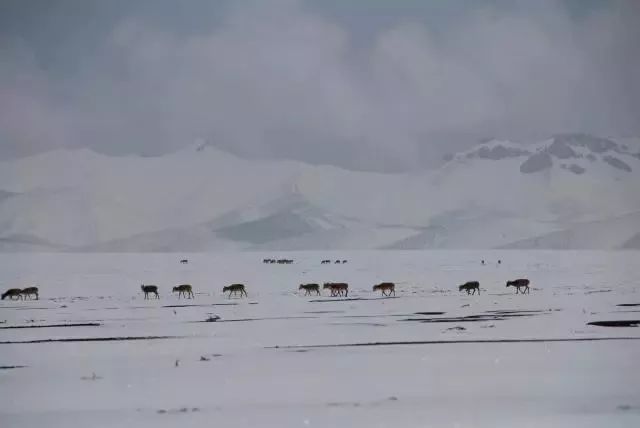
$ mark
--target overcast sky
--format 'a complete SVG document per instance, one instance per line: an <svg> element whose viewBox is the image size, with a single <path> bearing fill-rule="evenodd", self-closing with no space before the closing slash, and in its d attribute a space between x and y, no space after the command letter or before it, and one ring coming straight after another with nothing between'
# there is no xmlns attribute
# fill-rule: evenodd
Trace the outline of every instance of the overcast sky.
<svg viewBox="0 0 640 428"><path fill-rule="evenodd" d="M105 153L154 155L174 150L200 139L244 155L296 159L360 169L389 170L431 167L446 153L488 137L531 139L559 132L583 131L606 136L640 135L640 1L538 0L533 1L467 0L451 1L331 0L219 1L201 0L1 0L0 5L0 158L15 157L53 148L88 146Z"/></svg>

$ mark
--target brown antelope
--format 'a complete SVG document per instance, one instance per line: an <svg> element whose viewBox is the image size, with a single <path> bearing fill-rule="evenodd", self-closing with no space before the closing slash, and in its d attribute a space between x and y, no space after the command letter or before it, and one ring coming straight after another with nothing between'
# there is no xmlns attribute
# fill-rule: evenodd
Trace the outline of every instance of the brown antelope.
<svg viewBox="0 0 640 428"><path fill-rule="evenodd" d="M148 295L151 294L155 294L156 298L159 299L158 288L157 286L153 285L147 285L141 284L141 289L144 293L145 299L148 299Z"/></svg>
<svg viewBox="0 0 640 428"><path fill-rule="evenodd" d="M459 291L466 290L467 294L475 294L476 289L478 291L478 295L480 295L480 285L478 281L470 281L466 283L459 286Z"/></svg>
<svg viewBox="0 0 640 428"><path fill-rule="evenodd" d="M22 290L17 288L11 288L13 289L8 289L6 292L1 295L1 299L3 300L8 297L12 300L14 300L14 298L21 299L23 298L22 294Z"/></svg>
<svg viewBox="0 0 640 428"><path fill-rule="evenodd" d="M380 291L382 296L391 296L392 292L395 297L395 284L391 282L383 282L381 283L373 286L373 290L374 292L379 290Z"/></svg>
<svg viewBox="0 0 640 428"><path fill-rule="evenodd" d="M184 284L173 287L172 291L173 293L178 292L178 297L185 296L183 297L190 298L194 298L194 294L192 290L192 286L188 284Z"/></svg>
<svg viewBox="0 0 640 428"><path fill-rule="evenodd" d="M310 295L314 291L317 295L321 295L320 294L319 284L312 283L310 284L300 284L299 286L299 290L305 290L305 294L303 295Z"/></svg>
<svg viewBox="0 0 640 428"><path fill-rule="evenodd" d="M522 279L518 279L511 281L507 281L506 286L507 288L511 286L515 287L516 289L516 294L519 294L521 288L523 288L523 290L521 294L525 294L525 293L529 294L529 285L530 281L528 279L520 278Z"/></svg>
<svg viewBox="0 0 640 428"><path fill-rule="evenodd" d="M329 289L331 292L331 296L333 297L345 295L343 296L347 297L348 295L348 284L346 283L326 283L323 285L323 289Z"/></svg>
<svg viewBox="0 0 640 428"><path fill-rule="evenodd" d="M21 290L21 294L26 301L27 296L31 299L31 295L35 295L35 300L39 300L38 287L33 286L35 287L28 287Z"/></svg>
<svg viewBox="0 0 640 428"><path fill-rule="evenodd" d="M223 293L229 292L228 298L229 297L230 298L232 294L236 295L239 291L241 298L244 294L244 296L248 297L247 293L246 292L244 284L231 284L231 285L223 287Z"/></svg>

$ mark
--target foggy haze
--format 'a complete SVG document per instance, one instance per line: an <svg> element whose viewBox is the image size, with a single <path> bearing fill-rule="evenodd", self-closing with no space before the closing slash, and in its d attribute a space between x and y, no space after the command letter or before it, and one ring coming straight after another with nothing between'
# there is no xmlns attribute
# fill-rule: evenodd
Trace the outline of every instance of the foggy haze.
<svg viewBox="0 0 640 428"><path fill-rule="evenodd" d="M634 1L600 2L558 1L409 2L317 2L284 0L267 2L178 2L3 1L0 7L0 158L21 156L58 147L90 147L102 153L156 155L178 149L199 139L244 156L291 159L369 170L404 170L433 166L447 153L488 137L527 139L545 137L553 133L580 131L606 136L640 135L640 4Z"/></svg>

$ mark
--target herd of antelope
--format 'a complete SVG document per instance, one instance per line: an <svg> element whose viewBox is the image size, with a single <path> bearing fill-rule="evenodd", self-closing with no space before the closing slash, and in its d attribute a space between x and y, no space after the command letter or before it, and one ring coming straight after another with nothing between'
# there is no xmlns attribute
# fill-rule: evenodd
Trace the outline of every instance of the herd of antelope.
<svg viewBox="0 0 640 428"><path fill-rule="evenodd" d="M9 289L2 294L2 301L6 298L13 300L19 299L20 300L32 299L33 295L37 301L39 298L38 287L29 287L24 289L14 288ZM348 293L349 287L347 283L341 282L329 282L323 284L322 289L329 291L331 297L348 297ZM517 290L515 294L530 294L529 280L524 278L518 279L506 282L506 287L513 287ZM223 287L222 292L230 298L231 296L248 297L244 284L233 284ZM396 295L394 282L383 282L373 286L371 291L375 292L379 291L381 296L388 297ZM178 298L183 297L193 299L194 297L193 287L189 284L182 284L172 288L172 293L178 293ZM469 295L480 294L480 285L478 281L470 281L458 286L460 292L465 291ZM316 283L299 284L298 291L304 291L304 295L321 295L320 285ZM159 300L158 286L141 284L141 289L144 294L145 300L152 296Z"/></svg>

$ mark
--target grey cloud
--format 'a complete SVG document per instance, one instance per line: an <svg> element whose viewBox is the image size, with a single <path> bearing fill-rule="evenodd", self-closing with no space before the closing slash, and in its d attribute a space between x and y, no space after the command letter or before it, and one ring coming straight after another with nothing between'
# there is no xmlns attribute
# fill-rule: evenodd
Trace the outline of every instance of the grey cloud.
<svg viewBox="0 0 640 428"><path fill-rule="evenodd" d="M246 156L285 157L362 169L404 169L433 165L446 152L468 141L486 136L525 138L577 130L605 135L640 134L640 77L639 31L636 24L640 9L634 2L620 2L573 17L561 2L547 1L534 11L500 7L490 3L457 14L450 26L436 28L419 17L404 15L368 34L367 44L358 41L358 28L298 1L245 2L224 9L209 28L201 23L197 32L170 31L157 20L145 20L140 13L119 17L89 55L86 51L63 73L50 73L35 58L28 41L3 39L0 67L0 156L18 155L60 146L90 146L104 152L154 154L175 150L200 138Z"/></svg>

